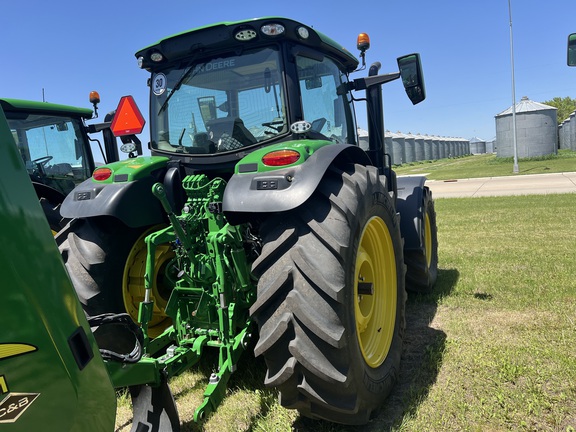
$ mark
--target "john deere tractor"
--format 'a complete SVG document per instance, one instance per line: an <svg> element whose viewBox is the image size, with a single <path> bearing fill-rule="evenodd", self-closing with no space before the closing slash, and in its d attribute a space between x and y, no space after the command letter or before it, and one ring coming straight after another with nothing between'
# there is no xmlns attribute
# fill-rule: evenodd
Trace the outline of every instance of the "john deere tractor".
<svg viewBox="0 0 576 432"><path fill-rule="evenodd" d="M194 418L199 421L216 408L225 394L226 383L251 339L255 341L254 354L264 357L267 367L266 384L279 390L281 405L299 410L302 415L347 424L364 424L384 401L398 375L405 322L406 287L421 291L431 290L437 275L436 217L432 197L423 177L396 178L385 149L381 85L400 78L414 105L426 98L419 54L398 57L399 72L379 75L380 63L366 67L364 58L370 40L363 33L359 39L360 59L312 27L289 19L274 17L210 25L168 37L135 53L140 67L150 73L150 157L136 157L97 168L92 177L76 188L62 204L62 215L72 221L57 237L61 252L81 302L89 315L115 387L130 387L135 407L135 426L177 428L177 413L165 380L193 366L207 349L219 350L219 363ZM141 131L144 121L132 98L122 100L111 125L116 135ZM358 146L353 93L365 91L370 147L366 152ZM351 79L353 72L368 68L367 76ZM126 347L122 346L122 327L129 328ZM119 324L106 330L105 322Z"/></svg>
<svg viewBox="0 0 576 432"><path fill-rule="evenodd" d="M36 193L53 232L59 231L63 224L59 208L65 197L76 186L90 177L95 168L94 156L89 141L97 141L90 136L103 130L104 149L101 148L103 161L111 162L119 160L116 140L109 130L111 116L103 123L87 125L85 121L93 119L100 101L97 92L91 92L91 101L94 105L94 110L58 104L14 99L0 99L0 105L4 110L12 136L34 187Z"/></svg>
<svg viewBox="0 0 576 432"><path fill-rule="evenodd" d="M2 247L0 251L0 273L2 277L2 301L0 305L2 328L0 335L0 430L9 432L52 431L69 431L100 432L113 430L116 410L116 395L88 323L68 277L29 177L27 169L15 144L12 134L0 103L0 218Z"/></svg>

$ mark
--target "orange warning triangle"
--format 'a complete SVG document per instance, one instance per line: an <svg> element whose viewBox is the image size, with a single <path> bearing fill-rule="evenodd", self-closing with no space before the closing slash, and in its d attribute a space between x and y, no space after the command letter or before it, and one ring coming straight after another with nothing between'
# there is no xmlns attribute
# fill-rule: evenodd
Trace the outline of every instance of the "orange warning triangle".
<svg viewBox="0 0 576 432"><path fill-rule="evenodd" d="M137 105L132 96L123 96L120 100L113 120L111 126L111 130L115 137L141 133L145 124L145 121Z"/></svg>

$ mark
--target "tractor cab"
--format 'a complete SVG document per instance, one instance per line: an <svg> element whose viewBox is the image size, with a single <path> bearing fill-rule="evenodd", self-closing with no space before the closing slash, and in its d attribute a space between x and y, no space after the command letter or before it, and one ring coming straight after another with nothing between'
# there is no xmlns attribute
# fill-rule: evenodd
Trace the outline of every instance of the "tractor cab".
<svg viewBox="0 0 576 432"><path fill-rule="evenodd" d="M304 138L334 143L356 144L356 128L351 99L347 91L349 73L356 69L358 62L354 56L310 28L290 20L275 18L255 20L251 22L218 24L168 38L137 53L139 64L151 72L150 87L150 123L152 152L159 155L188 157L199 164L237 162L241 156L260 147L280 142ZM195 50L183 50L181 46L193 46Z"/></svg>
<svg viewBox="0 0 576 432"><path fill-rule="evenodd" d="M44 186L63 196L67 195L77 185L91 176L94 166L87 133L84 124L84 120L92 118L93 110L53 104L12 99L1 99L0 103L5 112L12 135L30 177L35 184Z"/></svg>
<svg viewBox="0 0 576 432"><path fill-rule="evenodd" d="M421 76L410 71L420 71L419 57L414 55L400 63L400 73L381 75L349 81L349 75L358 69L359 61L354 55L328 37L303 24L284 18L263 18L250 21L216 24L169 37L135 53L140 67L150 72L150 146L153 155L182 159L186 166L204 171L217 168L222 172L232 172L231 167L247 154L261 147L294 140L313 140L323 144L357 144L355 116L351 90L373 90L379 92L382 83L401 77L415 97L424 98ZM365 52L369 47L368 35L361 34L358 43L363 69ZM372 118L382 118L381 100L373 108ZM382 140L384 131L373 131ZM383 146L379 143L376 150L381 153ZM383 165L382 158L377 163Z"/></svg>

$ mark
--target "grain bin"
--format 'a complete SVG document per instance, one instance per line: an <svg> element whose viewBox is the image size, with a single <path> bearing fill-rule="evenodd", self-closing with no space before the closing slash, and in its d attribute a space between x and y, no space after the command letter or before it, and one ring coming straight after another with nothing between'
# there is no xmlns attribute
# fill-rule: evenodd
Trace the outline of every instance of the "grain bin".
<svg viewBox="0 0 576 432"><path fill-rule="evenodd" d="M472 137L469 141L470 143L470 153L473 154L482 154L486 153L486 141L480 138L476 137Z"/></svg>
<svg viewBox="0 0 576 432"><path fill-rule="evenodd" d="M495 153L495 149L496 147L495 145L496 139L495 136L492 140L486 141L486 153Z"/></svg>
<svg viewBox="0 0 576 432"><path fill-rule="evenodd" d="M573 150L576 150L576 111L573 111L570 115L570 126L568 134L568 141L570 144L569 148Z"/></svg>
<svg viewBox="0 0 576 432"><path fill-rule="evenodd" d="M399 133L395 133L391 132L390 135L392 139L392 148L391 157L393 165L401 165L404 161L404 136Z"/></svg>
<svg viewBox="0 0 576 432"><path fill-rule="evenodd" d="M393 150L392 151L393 146L392 139L392 134L389 130L385 130L385 144L384 153L389 155L391 159L392 158L392 154Z"/></svg>
<svg viewBox="0 0 576 432"><path fill-rule="evenodd" d="M440 137L439 137L435 135L432 138L432 149L433 149L432 153L433 155L432 160L436 160L440 159Z"/></svg>
<svg viewBox="0 0 576 432"><path fill-rule="evenodd" d="M433 160L433 137L432 137L427 134L424 137L425 148L423 149L425 150L424 155L424 160Z"/></svg>
<svg viewBox="0 0 576 432"><path fill-rule="evenodd" d="M402 133L399 131L396 133L404 138L404 163L410 163L415 161L415 136L410 133L406 134Z"/></svg>
<svg viewBox="0 0 576 432"><path fill-rule="evenodd" d="M366 151L369 149L369 138L368 131L360 128L357 128L358 142L359 147Z"/></svg>
<svg viewBox="0 0 576 432"><path fill-rule="evenodd" d="M446 144L445 137L439 136L438 137L438 143L439 159L447 158L446 157L447 153L446 148Z"/></svg>
<svg viewBox="0 0 576 432"><path fill-rule="evenodd" d="M447 156L450 158L453 158L457 156L456 151L456 141L454 137L447 137L447 144L448 152Z"/></svg>
<svg viewBox="0 0 576 432"><path fill-rule="evenodd" d="M570 149L570 135L571 125L570 118L568 118L568 119L564 121L563 136L564 134L564 148L566 149Z"/></svg>
<svg viewBox="0 0 576 432"><path fill-rule="evenodd" d="M412 136L414 136L415 146L415 156L414 161L420 161L425 160L425 142L424 137L421 133L417 133Z"/></svg>
<svg viewBox="0 0 576 432"><path fill-rule="evenodd" d="M515 105L516 117L516 145L518 158L524 158L555 154L557 150L557 108L533 101L525 96ZM513 109L511 107L495 116L496 122L496 136L498 144L497 157L514 157L513 122Z"/></svg>
<svg viewBox="0 0 576 432"><path fill-rule="evenodd" d="M565 133L567 128L566 125L567 125L566 121L565 121L558 126L559 149L566 149L566 139L565 141L566 136Z"/></svg>
<svg viewBox="0 0 576 432"><path fill-rule="evenodd" d="M570 149L570 123L569 119L568 119L563 122L562 135L562 149Z"/></svg>

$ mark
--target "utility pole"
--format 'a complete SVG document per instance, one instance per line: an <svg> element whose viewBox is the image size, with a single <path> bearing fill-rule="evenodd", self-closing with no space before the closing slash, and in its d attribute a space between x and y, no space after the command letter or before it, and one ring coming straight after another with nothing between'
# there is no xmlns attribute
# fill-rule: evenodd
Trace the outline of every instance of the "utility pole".
<svg viewBox="0 0 576 432"><path fill-rule="evenodd" d="M511 72L512 92L512 112L513 134L513 144L514 158L513 173L519 173L518 161L517 146L516 123L516 109L515 86L514 59L513 42L512 16L511 7L511 0L508 0L509 12L510 39Z"/></svg>

